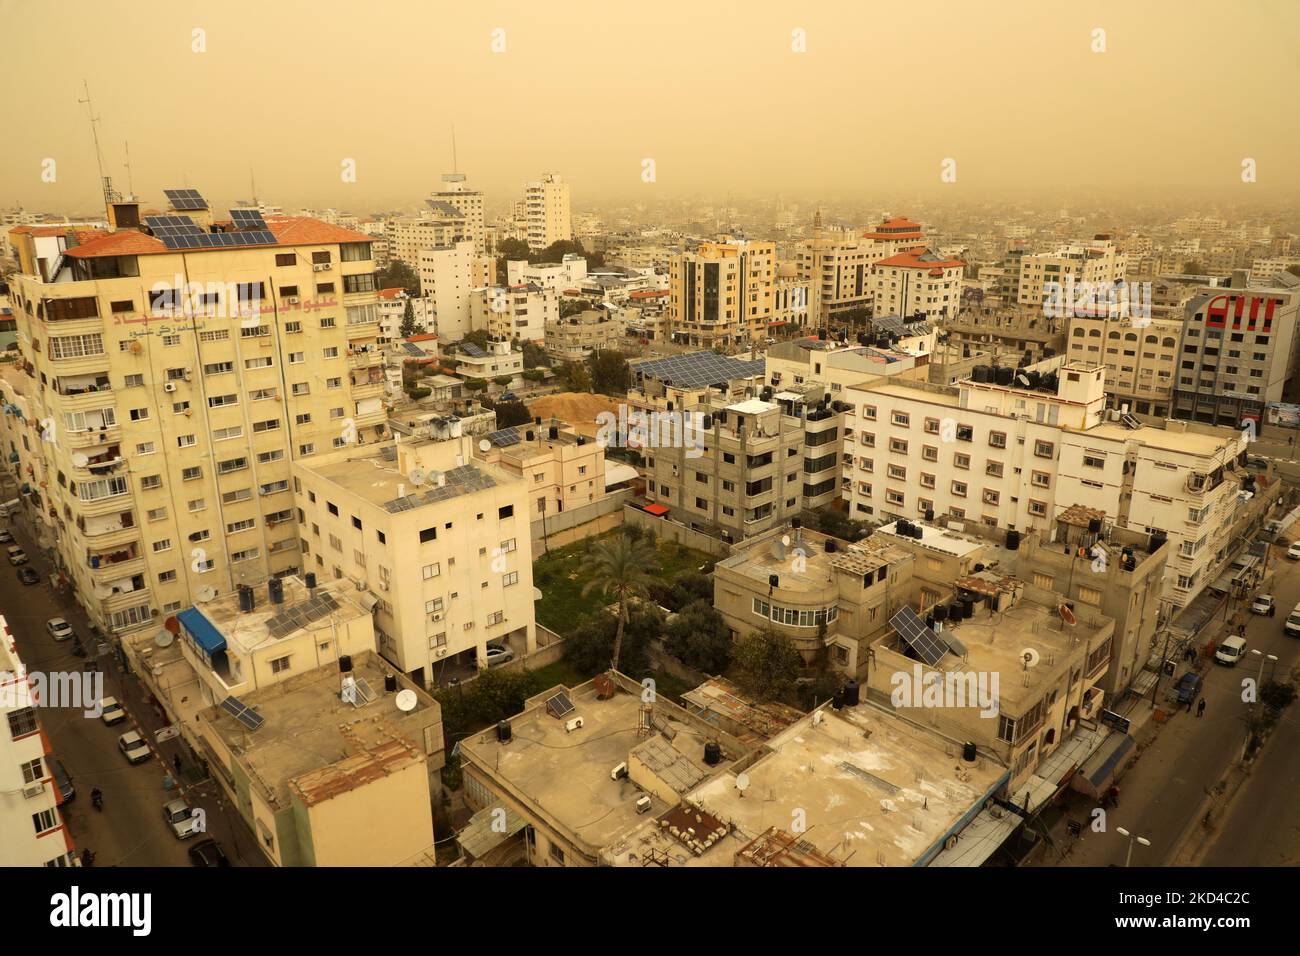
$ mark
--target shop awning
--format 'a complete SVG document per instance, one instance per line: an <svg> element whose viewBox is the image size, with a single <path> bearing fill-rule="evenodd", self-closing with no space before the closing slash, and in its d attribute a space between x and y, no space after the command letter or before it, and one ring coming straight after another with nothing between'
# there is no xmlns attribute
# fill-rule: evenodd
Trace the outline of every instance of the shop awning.
<svg viewBox="0 0 1300 956"><path fill-rule="evenodd" d="M177 617L185 631L196 644L210 657L226 649L227 645L223 636L211 622L196 608L191 608L178 613Z"/></svg>
<svg viewBox="0 0 1300 956"><path fill-rule="evenodd" d="M630 465L606 458L605 471L605 486L608 488L623 482L635 480L639 474L636 468Z"/></svg>
<svg viewBox="0 0 1300 956"><path fill-rule="evenodd" d="M662 505L656 504L645 505L643 510L652 515L657 516L663 516L669 513L670 509Z"/></svg>
<svg viewBox="0 0 1300 956"><path fill-rule="evenodd" d="M1079 776L1083 778L1091 789L1091 795L1099 795L1109 787L1118 771L1123 765L1126 758L1134 746L1134 740L1130 735L1117 733L1111 735L1091 756L1079 771Z"/></svg>

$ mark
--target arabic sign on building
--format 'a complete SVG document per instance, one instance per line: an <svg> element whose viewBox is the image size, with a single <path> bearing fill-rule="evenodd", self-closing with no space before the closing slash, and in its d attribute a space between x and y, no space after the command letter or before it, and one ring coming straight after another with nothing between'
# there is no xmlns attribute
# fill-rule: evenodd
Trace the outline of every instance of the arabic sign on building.
<svg viewBox="0 0 1300 956"><path fill-rule="evenodd" d="M1266 414L1266 424L1287 428L1300 428L1300 405L1281 403L1268 403Z"/></svg>

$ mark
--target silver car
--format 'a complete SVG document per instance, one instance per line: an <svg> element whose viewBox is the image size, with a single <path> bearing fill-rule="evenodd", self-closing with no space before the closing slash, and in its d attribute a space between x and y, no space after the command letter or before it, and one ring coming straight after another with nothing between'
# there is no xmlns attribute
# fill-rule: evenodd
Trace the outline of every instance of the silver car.
<svg viewBox="0 0 1300 956"><path fill-rule="evenodd" d="M137 731L130 731L118 737L118 744L119 748L129 762L133 764L150 760L151 752L147 743Z"/></svg>
<svg viewBox="0 0 1300 956"><path fill-rule="evenodd" d="M202 823L203 815L202 811L197 812L183 799L178 798L164 804L162 809L164 818L177 838L183 840L194 836L203 831Z"/></svg>

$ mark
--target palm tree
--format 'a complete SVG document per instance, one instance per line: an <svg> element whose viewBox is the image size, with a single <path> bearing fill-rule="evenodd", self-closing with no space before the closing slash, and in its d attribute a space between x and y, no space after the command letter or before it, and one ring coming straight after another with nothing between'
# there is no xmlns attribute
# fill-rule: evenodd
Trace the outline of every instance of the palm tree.
<svg viewBox="0 0 1300 956"><path fill-rule="evenodd" d="M623 637L628 618L628 603L633 596L644 595L660 569L656 550L643 540L622 534L610 540L596 545L583 561L579 571L589 578L581 591L584 596L594 589L608 595L613 593L618 600L617 626L610 669L611 673L617 670Z"/></svg>

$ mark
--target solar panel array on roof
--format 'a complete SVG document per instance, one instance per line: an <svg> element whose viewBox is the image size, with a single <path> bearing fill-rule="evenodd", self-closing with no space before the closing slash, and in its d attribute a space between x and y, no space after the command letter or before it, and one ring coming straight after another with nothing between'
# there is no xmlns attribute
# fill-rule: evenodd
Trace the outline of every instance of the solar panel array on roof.
<svg viewBox="0 0 1300 956"><path fill-rule="evenodd" d="M268 228L266 223L260 211L256 209L242 208L230 209L231 219L238 228L259 229L264 230Z"/></svg>
<svg viewBox="0 0 1300 956"><path fill-rule="evenodd" d="M385 503L383 507L391 514L414 509L423 505L456 497L463 494L494 487L496 483L494 478L471 465L466 465L455 468L443 473L443 484L430 487Z"/></svg>
<svg viewBox="0 0 1300 956"><path fill-rule="evenodd" d="M422 357L426 354L424 350L414 343L407 342L403 342L402 345L405 351L409 354L416 357Z"/></svg>
<svg viewBox="0 0 1300 956"><path fill-rule="evenodd" d="M733 379L763 376L765 368L764 360L745 361L707 351L672 356L638 364L633 368L637 374L677 386L686 387L703 387L711 385L721 385Z"/></svg>
<svg viewBox="0 0 1300 956"><path fill-rule="evenodd" d="M520 439L519 426L511 426L490 433L486 436L487 440L493 445L500 447L509 447L519 443Z"/></svg>
<svg viewBox="0 0 1300 956"><path fill-rule="evenodd" d="M547 712L557 719L562 719L570 713L574 711L575 707L566 693L562 691L549 698L546 702L546 706Z"/></svg>
<svg viewBox="0 0 1300 956"><path fill-rule="evenodd" d="M163 189L164 193L172 208L179 211L204 210L209 208L206 200L194 189Z"/></svg>
<svg viewBox="0 0 1300 956"><path fill-rule="evenodd" d="M458 347L462 354L468 355L472 357L486 357L486 353L479 347L473 343L469 342L461 342Z"/></svg>
<svg viewBox="0 0 1300 956"><path fill-rule="evenodd" d="M264 228L258 231L226 233L207 232L187 216L165 215L144 217L144 225L169 249L191 249L265 245L274 245L276 241L274 234Z"/></svg>
<svg viewBox="0 0 1300 956"><path fill-rule="evenodd" d="M284 637L337 610L340 606L334 597L326 592L317 592L305 601L284 610L267 620L267 632L274 638Z"/></svg>
<svg viewBox="0 0 1300 956"><path fill-rule="evenodd" d="M903 607L890 620L891 625L900 635L910 648L914 650L927 665L934 666L943 658L948 648L917 614L908 607Z"/></svg>
<svg viewBox="0 0 1300 956"><path fill-rule="evenodd" d="M232 716L250 731L255 731L263 724L265 719L253 709L234 696L228 696L220 702L220 708Z"/></svg>

